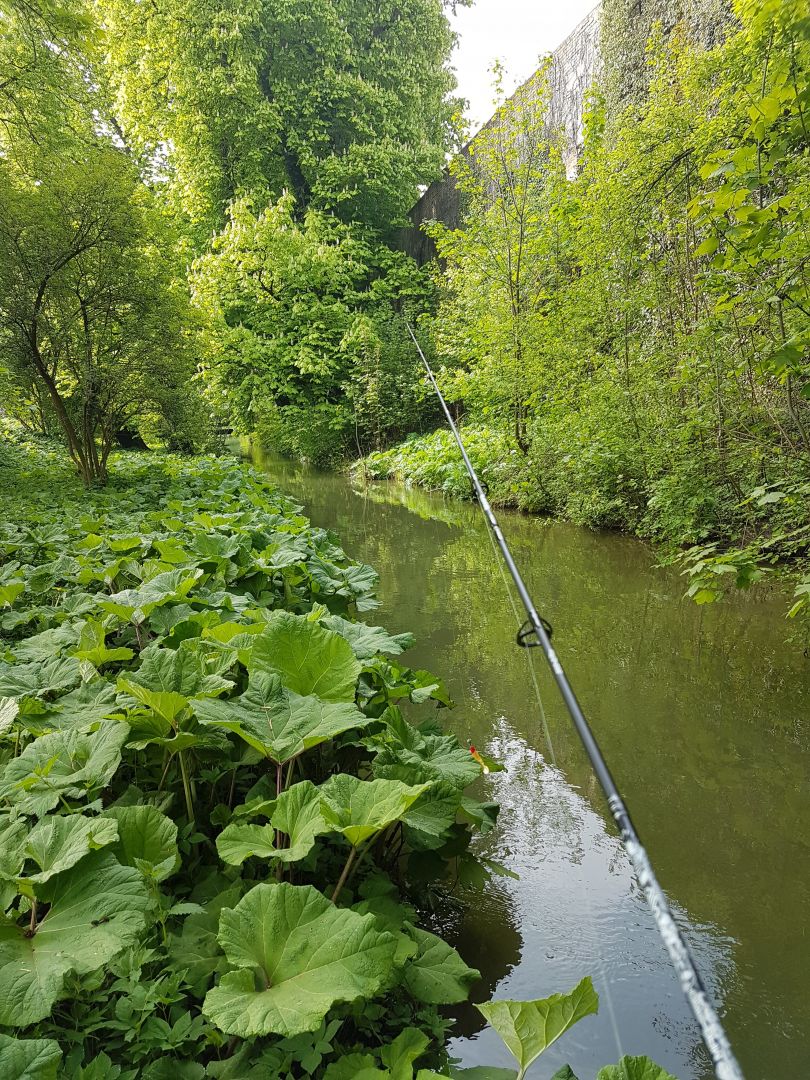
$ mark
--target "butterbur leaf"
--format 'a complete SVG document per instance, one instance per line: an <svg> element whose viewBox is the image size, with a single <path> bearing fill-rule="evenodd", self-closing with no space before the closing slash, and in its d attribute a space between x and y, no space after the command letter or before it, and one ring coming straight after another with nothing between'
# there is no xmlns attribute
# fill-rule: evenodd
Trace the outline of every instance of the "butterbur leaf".
<svg viewBox="0 0 810 1080"><path fill-rule="evenodd" d="M360 660L367 659L378 653L384 653L390 655L399 655L414 644L414 636L408 633L390 635L384 628L347 620L337 615L329 615L321 620L322 625L344 637L350 645L355 656Z"/></svg>
<svg viewBox="0 0 810 1080"><path fill-rule="evenodd" d="M62 1052L57 1042L50 1039L17 1039L0 1033L0 1076L5 1080L56 1080L58 1067L62 1057Z"/></svg>
<svg viewBox="0 0 810 1080"><path fill-rule="evenodd" d="M455 823L461 800L461 792L452 783L440 782L431 786L410 808L403 816L403 822L407 828L407 836L411 847L418 849L438 849L446 840L449 828Z"/></svg>
<svg viewBox="0 0 810 1080"><path fill-rule="evenodd" d="M411 1027L404 1029L394 1040L391 1044L380 1049L380 1057L383 1064L389 1069L392 1080L412 1080L413 1072L413 1062L419 1058L427 1049L430 1041L427 1035L415 1028Z"/></svg>
<svg viewBox="0 0 810 1080"><path fill-rule="evenodd" d="M245 654L246 665L251 673L260 672L278 675L286 688L301 696L314 695L326 702L354 702L355 687L361 668L349 644L342 636L314 623L302 616L297 616L285 611L274 611L267 625Z"/></svg>
<svg viewBox="0 0 810 1080"><path fill-rule="evenodd" d="M0 694L16 698L53 691L69 689L79 684L82 680L82 670L79 659L72 657L67 657L38 662L11 664L0 662Z"/></svg>
<svg viewBox="0 0 810 1080"><path fill-rule="evenodd" d="M53 702L46 705L44 711L34 716L26 716L25 723L29 730L42 733L64 729L74 729L80 732L85 732L97 727L104 718L116 710L116 694L113 686L100 677L84 684Z"/></svg>
<svg viewBox="0 0 810 1080"><path fill-rule="evenodd" d="M486 834L495 826L500 808L499 803L483 802L463 795L460 800L460 809L463 818L479 828L482 834Z"/></svg>
<svg viewBox="0 0 810 1080"><path fill-rule="evenodd" d="M278 763L283 763L312 747L348 730L371 723L352 702L328 702L312 696L301 696L285 688L278 675L253 671L247 689L240 697L227 700L198 700L191 704L201 723L220 727L232 731L263 755Z"/></svg>
<svg viewBox="0 0 810 1080"><path fill-rule="evenodd" d="M68 624L47 630L26 638L20 642L16 642L11 646L17 659L22 662L42 662L50 660L58 656L68 646L75 644L77 633L73 626Z"/></svg>
<svg viewBox="0 0 810 1080"><path fill-rule="evenodd" d="M674 1076L646 1056L623 1056L618 1064L603 1067L597 1075L596 1080L677 1080Z"/></svg>
<svg viewBox="0 0 810 1080"><path fill-rule="evenodd" d="M320 788L323 817L336 832L341 832L354 848L401 818L408 809L430 785L409 786L395 780L385 780L363 781L353 775L339 774L329 778Z"/></svg>
<svg viewBox="0 0 810 1080"><path fill-rule="evenodd" d="M28 744L20 756L9 761L0 777L0 797L27 814L41 816L54 808L62 798L79 798L105 788L121 761L121 749L129 734L128 725L115 721L105 721L91 735L71 730L54 732L40 737Z"/></svg>
<svg viewBox="0 0 810 1080"><path fill-rule="evenodd" d="M0 878L7 880L14 880L22 871L25 858L25 846L29 831L28 823L25 818L2 815L0 819ZM8 903L16 896L16 890L12 889Z"/></svg>
<svg viewBox="0 0 810 1080"><path fill-rule="evenodd" d="M412 749L405 747L385 747L377 756L373 765L375 776L400 780L411 783L443 781L462 789L481 775L481 768L472 757L468 749L461 747L453 736L426 735L420 745Z"/></svg>
<svg viewBox="0 0 810 1080"><path fill-rule="evenodd" d="M12 605L15 601L25 590L25 583L20 581L13 581L0 584L0 606L4 607Z"/></svg>
<svg viewBox="0 0 810 1080"><path fill-rule="evenodd" d="M321 814L320 790L306 779L283 792L273 804L271 823L265 826L236 823L230 825L217 837L217 849L224 862L238 866L249 856L273 858L285 863L297 861L305 857L313 847L317 836L328 831L330 827ZM278 848L275 843L277 830L288 838L288 845Z"/></svg>
<svg viewBox="0 0 810 1080"><path fill-rule="evenodd" d="M221 912L219 941L230 963L235 966L206 997L202 1013L227 1034L249 1037L275 1033L287 1037L316 1029L334 1003L372 997L387 983L393 965L396 943L394 935L377 929L373 915L361 916L350 910L338 908L313 887L282 884L258 884L233 908Z"/></svg>
<svg viewBox="0 0 810 1080"><path fill-rule="evenodd" d="M114 806L105 811L103 818L117 824L118 839L112 850L122 864L134 867L147 876L159 882L164 880L178 869L180 859L177 844L177 825L155 807L148 805Z"/></svg>
<svg viewBox="0 0 810 1080"><path fill-rule="evenodd" d="M579 1080L568 1065L563 1065L551 1078L551 1080Z"/></svg>
<svg viewBox="0 0 810 1080"><path fill-rule="evenodd" d="M590 978L586 976L571 992L533 1001L492 1001L475 1006L497 1032L519 1064L519 1078L523 1077L530 1065L551 1045L579 1020L598 1011L598 999Z"/></svg>
<svg viewBox="0 0 810 1080"><path fill-rule="evenodd" d="M25 857L34 861L39 869L26 877L28 881L39 884L46 882L54 875L69 869L91 852L111 844L117 839L118 831L115 822L77 814L66 816L49 816L39 821L29 833L24 849Z"/></svg>
<svg viewBox="0 0 810 1080"><path fill-rule="evenodd" d="M41 899L51 905L32 936L27 928L8 918L0 919L0 1024L16 1027L34 1023L46 1017L62 994L64 979L71 971L80 976L96 970L127 946L135 942L144 928L144 915L150 901L139 873L132 868L120 866L111 854L101 851L92 854L75 866L47 882L41 891Z"/></svg>
<svg viewBox="0 0 810 1080"><path fill-rule="evenodd" d="M467 966L456 950L436 935L416 927L409 927L407 932L417 945L418 952L405 966L403 974L403 984L411 995L419 1001L430 1004L451 1004L466 1000L472 983L480 979L480 972Z"/></svg>
<svg viewBox="0 0 810 1080"><path fill-rule="evenodd" d="M19 705L15 698L9 697L0 697L0 738L11 729L19 712Z"/></svg>
<svg viewBox="0 0 810 1080"><path fill-rule="evenodd" d="M142 623L154 609L164 604L184 598L202 575L204 571L197 569L167 571L159 574L136 589L128 589L111 595L109 599L100 601L100 607L104 610L136 625Z"/></svg>
<svg viewBox="0 0 810 1080"><path fill-rule="evenodd" d="M72 653L76 658L87 660L97 668L109 662L130 660L134 655L133 650L125 647L109 649L106 645L106 632L101 621L89 619L83 624L80 633L78 643Z"/></svg>
<svg viewBox="0 0 810 1080"><path fill-rule="evenodd" d="M233 685L232 681L208 673L202 656L195 650L182 648L174 649L151 647L141 653L141 664L136 672L118 678L118 687L156 713L170 723L188 706L190 699L215 697L229 690Z"/></svg>

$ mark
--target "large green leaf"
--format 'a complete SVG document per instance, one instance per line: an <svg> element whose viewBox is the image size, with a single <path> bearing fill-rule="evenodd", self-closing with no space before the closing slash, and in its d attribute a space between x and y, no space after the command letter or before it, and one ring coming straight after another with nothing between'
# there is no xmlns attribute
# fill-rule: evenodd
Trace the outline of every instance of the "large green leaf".
<svg viewBox="0 0 810 1080"><path fill-rule="evenodd" d="M519 1064L519 1080L533 1062L554 1042L579 1020L598 1011L598 999L590 978L586 977L569 993L552 995L548 998L531 1001L500 1000L475 1005L498 1033Z"/></svg>
<svg viewBox="0 0 810 1080"><path fill-rule="evenodd" d="M42 712L32 715L26 715L24 721L29 730L42 733L63 729L74 729L81 732L85 732L98 726L101 720L116 711L116 694L113 686L100 677L80 686L52 703L48 703Z"/></svg>
<svg viewBox="0 0 810 1080"><path fill-rule="evenodd" d="M41 816L54 808L62 798L78 798L103 789L116 771L121 759L121 749L129 734L128 725L115 721L105 721L93 733L84 733L73 730L59 731L37 738L25 748L20 756L8 762L0 778L0 797L27 814Z"/></svg>
<svg viewBox="0 0 810 1080"><path fill-rule="evenodd" d="M390 655L399 655L414 644L414 636L408 633L391 635L382 627L347 620L337 615L329 615L321 620L322 625L344 637L350 645L357 659L367 659L378 653L386 653Z"/></svg>
<svg viewBox="0 0 810 1080"><path fill-rule="evenodd" d="M383 748L375 759L373 767L376 776L412 783L443 781L461 790L481 775L481 768L472 757L470 751L460 746L453 736L432 735L423 737L415 747L392 746Z"/></svg>
<svg viewBox="0 0 810 1080"><path fill-rule="evenodd" d="M232 681L207 672L204 660L200 653L192 649L173 649L150 647L141 654L141 663L136 672L118 678L118 687L172 724L180 712L188 706L190 699L215 697L232 688Z"/></svg>
<svg viewBox="0 0 810 1080"><path fill-rule="evenodd" d="M192 703L193 710L201 723L214 725L232 731L261 753L276 762L282 763L312 747L348 730L361 727L371 722L352 702L328 702L312 696L302 696L284 687L279 675L255 671L251 674L247 690L239 697L227 700L197 700Z"/></svg>
<svg viewBox="0 0 810 1080"><path fill-rule="evenodd" d="M0 1077L4 1080L56 1080L58 1067L62 1057L62 1052L57 1042L50 1039L17 1039L0 1033Z"/></svg>
<svg viewBox="0 0 810 1080"><path fill-rule="evenodd" d="M183 599L203 574L203 570L193 570L176 570L160 573L137 588L125 590L112 595L106 600L100 601L100 607L126 621L131 621L137 625L143 622L154 609L164 604Z"/></svg>
<svg viewBox="0 0 810 1080"><path fill-rule="evenodd" d="M49 816L40 820L29 833L23 851L25 858L33 861L39 869L26 876L26 880L36 884L44 883L53 876L70 868L91 852L111 844L116 840L118 831L114 821L77 814L66 816Z"/></svg>
<svg viewBox="0 0 810 1080"><path fill-rule="evenodd" d="M118 839L112 850L122 864L134 867L146 876L160 882L170 876L179 866L180 860L177 842L177 825L155 807L148 805L118 806L112 807L105 811L104 818L117 823Z"/></svg>
<svg viewBox="0 0 810 1080"><path fill-rule="evenodd" d="M429 784L410 786L395 780L385 780L363 781L349 774L339 774L331 777L320 787L323 816L333 830L342 833L354 848L361 843L401 818L408 809L428 788Z"/></svg>
<svg viewBox="0 0 810 1080"><path fill-rule="evenodd" d="M321 812L320 790L306 779L281 794L274 804L270 824L262 825L234 823L226 827L217 839L217 849L224 862L238 866L248 857L274 858L286 863L300 860L310 852L314 845L316 837L330 829ZM277 831L287 837L287 845L278 848L275 843Z"/></svg>
<svg viewBox="0 0 810 1080"><path fill-rule="evenodd" d="M18 698L23 696L68 689L79 684L82 678L82 663L75 657L55 658L41 662L22 663L16 664L0 663L0 694ZM90 668L91 674L96 673Z"/></svg>
<svg viewBox="0 0 810 1080"><path fill-rule="evenodd" d="M31 936L27 923L23 926L8 918L0 920L0 1024L16 1027L34 1023L46 1017L63 992L64 979L68 973L86 974L99 968L125 947L135 942L144 928L144 916L150 902L140 874L130 867L122 867L108 852L95 852L70 869L46 882L40 898L51 906Z"/></svg>
<svg viewBox="0 0 810 1080"><path fill-rule="evenodd" d="M417 954L406 964L403 974L403 984L411 995L418 1000L430 1004L449 1004L467 1000L471 984L480 978L480 972L467 966L454 948L436 935L416 927L406 930L418 946Z"/></svg>
<svg viewBox="0 0 810 1080"><path fill-rule="evenodd" d="M436 849L442 846L448 837L451 826L455 823L461 804L461 791L452 783L441 781L433 784L430 788L403 816L403 822L407 829L406 835L411 847L418 849Z"/></svg>
<svg viewBox="0 0 810 1080"><path fill-rule="evenodd" d="M11 729L19 712L19 705L15 698L2 696L0 699L0 738Z"/></svg>
<svg viewBox="0 0 810 1080"><path fill-rule="evenodd" d="M272 612L269 623L244 655L249 672L262 672L278 674L286 688L302 696L314 695L327 702L354 702L355 687L361 668L348 642L339 634L322 627L302 616L297 616L285 611Z"/></svg>
<svg viewBox="0 0 810 1080"><path fill-rule="evenodd" d="M106 647L106 631L103 624L100 620L89 619L83 623L76 648L72 652L77 658L88 661L98 668L104 664L116 661L125 661L131 659L134 655L133 650L126 647L110 648Z"/></svg>
<svg viewBox="0 0 810 1080"><path fill-rule="evenodd" d="M29 831L28 821L23 817L3 814L0 818L0 879L7 881L14 881L22 871L25 859L25 847ZM17 894L16 888L5 890L0 882L0 898L4 898L3 909L10 904Z"/></svg>
<svg viewBox="0 0 810 1080"><path fill-rule="evenodd" d="M603 1067L597 1075L596 1080L677 1080L674 1076L646 1056L623 1056L618 1064Z"/></svg>
<svg viewBox="0 0 810 1080"><path fill-rule="evenodd" d="M61 626L45 630L13 644L12 649L18 661L27 662L42 662L50 660L60 655L63 650L69 646L75 644L77 637L77 631L72 624L66 624Z"/></svg>
<svg viewBox="0 0 810 1080"><path fill-rule="evenodd" d="M371 998L387 983L393 966L396 947L395 935L376 929L374 918L336 907L313 887L282 884L258 884L231 910L222 911L219 939L229 961L239 969L224 976L219 986L207 993L202 1012L226 1034L249 1037L275 1033L288 1037L317 1028L330 1008L337 1002Z"/></svg>

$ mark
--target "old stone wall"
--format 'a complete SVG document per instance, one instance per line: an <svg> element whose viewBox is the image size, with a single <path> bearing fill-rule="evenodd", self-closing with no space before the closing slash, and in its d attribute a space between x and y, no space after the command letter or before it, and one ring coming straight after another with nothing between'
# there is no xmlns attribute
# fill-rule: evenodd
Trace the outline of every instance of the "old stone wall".
<svg viewBox="0 0 810 1080"><path fill-rule="evenodd" d="M648 87L647 42L657 23L668 34L677 23L684 22L696 39L708 46L717 40L730 16L729 0L604 0L575 29L552 54L546 74L548 98L546 124L547 136L560 142L567 175L571 178L576 176L583 140L583 115L588 91L598 77L605 93L608 114L617 112L629 102L643 96ZM421 264L436 256L435 243L419 228L426 221L440 221L452 228L459 227L463 211L460 195L452 176L447 170L444 176L430 185L409 213L412 225L399 231L399 246ZM542 80L536 73L515 91L514 98L536 92ZM480 131L461 152L465 154L473 150Z"/></svg>

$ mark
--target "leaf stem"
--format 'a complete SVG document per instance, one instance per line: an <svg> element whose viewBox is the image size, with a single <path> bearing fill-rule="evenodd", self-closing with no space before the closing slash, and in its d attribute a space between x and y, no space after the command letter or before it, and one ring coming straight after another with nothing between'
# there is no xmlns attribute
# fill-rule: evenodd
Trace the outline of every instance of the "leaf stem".
<svg viewBox="0 0 810 1080"><path fill-rule="evenodd" d="M332 902L335 903L344 885L357 853L357 849L352 847L340 877L338 881L332 896Z"/></svg>
<svg viewBox="0 0 810 1080"><path fill-rule="evenodd" d="M195 821L194 812L188 773L184 752L178 750L178 754L184 790L187 811L190 822L194 825Z"/></svg>
<svg viewBox="0 0 810 1080"><path fill-rule="evenodd" d="M166 755L166 759L164 768L162 772L157 790L158 792L162 791L163 786L171 761L172 757L167 750Z"/></svg>
<svg viewBox="0 0 810 1080"><path fill-rule="evenodd" d="M29 933L31 937L35 934L37 927L37 903L36 899L31 899L31 913L29 927Z"/></svg>
<svg viewBox="0 0 810 1080"><path fill-rule="evenodd" d="M371 851L373 844L378 837L374 836L368 841L363 849L362 853L355 863L347 879L348 882L353 879L358 869Z"/></svg>
<svg viewBox="0 0 810 1080"><path fill-rule="evenodd" d="M299 754L290 759L287 770L284 786L286 791L290 786L291 779L294 772Z"/></svg>

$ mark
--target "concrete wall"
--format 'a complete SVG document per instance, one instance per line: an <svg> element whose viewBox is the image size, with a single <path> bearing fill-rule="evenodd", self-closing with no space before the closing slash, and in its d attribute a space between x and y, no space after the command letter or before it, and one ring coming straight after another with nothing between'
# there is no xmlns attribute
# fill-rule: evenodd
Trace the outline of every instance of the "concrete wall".
<svg viewBox="0 0 810 1080"><path fill-rule="evenodd" d="M549 99L546 127L549 138L560 137L567 176L576 177L583 140L583 113L589 88L598 76L605 87L608 111L616 110L644 94L647 86L646 43L657 22L668 33L680 21L684 20L698 40L709 46L716 40L729 16L729 0L603 0L575 29L552 54L547 76ZM459 192L451 175L446 171L444 177L430 185L409 213L412 225L399 231L399 246L422 265L436 256L435 244L419 228L426 221L440 221L452 228L460 226L463 210ZM535 74L515 91L515 97L532 93L539 76ZM461 152L466 154L473 150L480 131Z"/></svg>

